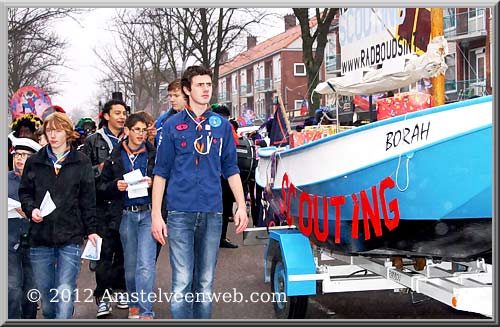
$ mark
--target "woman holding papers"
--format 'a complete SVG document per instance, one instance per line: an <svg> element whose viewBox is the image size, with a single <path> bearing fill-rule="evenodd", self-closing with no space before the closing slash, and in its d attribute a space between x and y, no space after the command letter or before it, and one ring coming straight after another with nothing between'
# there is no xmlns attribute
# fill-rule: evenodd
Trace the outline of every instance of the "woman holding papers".
<svg viewBox="0 0 500 327"><path fill-rule="evenodd" d="M151 233L151 198L150 193L152 182L152 173L155 161L156 151L153 145L146 141L147 135L147 122L141 114L136 113L129 116L125 123L125 133L128 137L116 146L111 154L110 158L105 161L101 176L101 181L97 186L98 196L111 201L110 216L119 227L120 236L124 252L125 279L129 298L129 319L153 319L152 303L149 294L153 291L155 276L155 265L156 243Z"/></svg>
<svg viewBox="0 0 500 327"><path fill-rule="evenodd" d="M42 147L30 138L15 138L13 141L13 165L14 169L8 173L8 200L9 204L8 219L8 319L35 319L37 314L37 301L28 301L28 294L29 290L35 288L34 278L29 253L29 247L27 241L27 237L29 221L20 206L18 192L22 174L27 158L38 151Z"/></svg>
<svg viewBox="0 0 500 327"><path fill-rule="evenodd" d="M29 233L30 256L35 278L37 294L41 297L43 318L48 319L69 319L73 316L76 284L80 268L80 259L84 237L88 235L88 239L94 246L99 237L96 233L95 212L95 196L94 175L90 161L85 154L78 152L70 145L74 135L73 124L69 117L63 113L56 112L48 116L44 122L44 131L49 144L36 154L32 155L26 162L19 190L19 196L23 212L31 219Z"/></svg>

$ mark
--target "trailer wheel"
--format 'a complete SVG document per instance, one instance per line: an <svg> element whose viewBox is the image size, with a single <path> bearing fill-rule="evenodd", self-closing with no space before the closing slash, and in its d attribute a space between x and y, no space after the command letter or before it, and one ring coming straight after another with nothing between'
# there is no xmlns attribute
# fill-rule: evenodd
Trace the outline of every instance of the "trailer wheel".
<svg viewBox="0 0 500 327"><path fill-rule="evenodd" d="M308 295L300 296L287 296L285 293L285 268L280 254L273 257L271 269L271 287L274 295L273 304L276 315L278 319L304 319L306 314L308 301Z"/></svg>

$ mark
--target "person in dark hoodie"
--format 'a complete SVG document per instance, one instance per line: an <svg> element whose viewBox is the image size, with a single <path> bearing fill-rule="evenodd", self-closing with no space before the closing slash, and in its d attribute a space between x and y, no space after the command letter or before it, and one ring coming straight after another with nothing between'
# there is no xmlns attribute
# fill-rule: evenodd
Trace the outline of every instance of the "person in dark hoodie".
<svg viewBox="0 0 500 327"><path fill-rule="evenodd" d="M28 238L29 220L20 207L18 192L22 174L27 158L40 150L41 146L30 138L15 138L13 145L13 155L14 169L8 172L8 191L9 203L14 202L12 206L13 209L8 211L8 319L36 319L37 313L37 303L29 300L28 295L30 290L36 288L34 280L34 275L30 260Z"/></svg>
<svg viewBox="0 0 500 327"><path fill-rule="evenodd" d="M117 292L116 303L116 307L120 309L128 309L128 304L122 292L126 289L123 250L120 239L119 229L119 225L114 224L113 220L107 216L110 211L111 201L97 197L97 220L98 232L103 238L103 243L101 249L101 255L96 267L90 270L95 269L96 287L94 291L94 295L97 306L96 318L103 318L111 314L112 310L110 299L102 297L107 292L112 291ZM120 100L113 99L106 102L100 115L101 120L99 124L100 128L94 133L87 137L81 151L86 154L90 159L94 170L95 184L99 185L104 162L110 155L114 147L118 145L123 139L125 135L123 128L127 115L126 104ZM89 265L94 262L92 260Z"/></svg>
<svg viewBox="0 0 500 327"><path fill-rule="evenodd" d="M66 114L57 112L48 116L44 122L44 128L49 144L40 151L27 159L19 188L19 197L23 211L31 220L29 230L30 255L36 284L41 296L43 318L48 319L68 319L72 317L74 310L75 292L80 266L83 242L85 237L95 246L99 236L96 232L96 202L94 176L90 160L70 145L74 134L73 123ZM42 201L49 196L55 207L54 211L42 212Z"/></svg>
<svg viewBox="0 0 500 327"><path fill-rule="evenodd" d="M133 294L148 294L153 291L155 276L155 265L156 241L151 234L151 196L152 174L155 162L156 150L152 144L146 141L147 137L147 123L143 114L136 113L129 116L125 123L125 131L127 138L115 147L109 159L106 160L102 171L100 183L97 188L99 197L111 200L110 217L119 228L121 240L124 251L126 285L129 296L129 319L137 318L147 320L153 318L154 314L152 310L153 302L149 301L147 296L141 296L136 300ZM133 196L127 190L129 186L123 175L139 169L147 184L149 193L144 196Z"/></svg>

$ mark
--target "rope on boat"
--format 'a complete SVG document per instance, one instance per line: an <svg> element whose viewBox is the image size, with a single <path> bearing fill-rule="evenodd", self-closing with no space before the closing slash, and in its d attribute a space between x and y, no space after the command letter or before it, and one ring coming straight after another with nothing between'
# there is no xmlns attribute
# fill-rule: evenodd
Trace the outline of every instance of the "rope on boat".
<svg viewBox="0 0 500 327"><path fill-rule="evenodd" d="M401 164L401 160L402 154L399 155L398 164L396 171L395 180L396 185L399 191L403 192L407 190L409 186L410 182L409 177L409 162L412 157L413 157L413 153L410 153L406 155L406 186L403 188L402 189L399 185L398 179L399 175L399 169Z"/></svg>

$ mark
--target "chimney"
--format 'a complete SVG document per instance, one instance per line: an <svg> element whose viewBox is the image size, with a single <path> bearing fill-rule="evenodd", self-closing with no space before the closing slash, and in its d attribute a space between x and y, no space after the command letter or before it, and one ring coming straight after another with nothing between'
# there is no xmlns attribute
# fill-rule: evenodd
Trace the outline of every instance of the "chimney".
<svg viewBox="0 0 500 327"><path fill-rule="evenodd" d="M228 52L226 51L222 51L221 55L220 53L220 58L219 63L222 64L223 64L228 61Z"/></svg>
<svg viewBox="0 0 500 327"><path fill-rule="evenodd" d="M292 14L288 14L284 16L285 27L285 31L286 31L291 28L295 26L296 26L296 16Z"/></svg>
<svg viewBox="0 0 500 327"><path fill-rule="evenodd" d="M257 40L255 36L247 36L247 50L249 50L254 47L257 43Z"/></svg>

